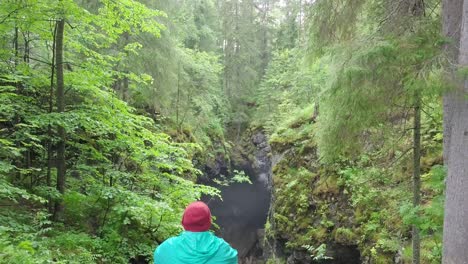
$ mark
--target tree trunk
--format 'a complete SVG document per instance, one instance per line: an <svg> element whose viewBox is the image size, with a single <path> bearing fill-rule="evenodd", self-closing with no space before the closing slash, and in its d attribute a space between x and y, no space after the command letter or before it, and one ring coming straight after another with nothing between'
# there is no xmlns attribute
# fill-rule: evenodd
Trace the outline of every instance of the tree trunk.
<svg viewBox="0 0 468 264"><path fill-rule="evenodd" d="M414 104L414 114L413 145L413 177L412 181L413 187L413 207L419 210L421 191L421 176L420 178L421 171L420 167L421 159L421 104L422 99L420 91L415 91L413 96ZM413 252L412 257L412 264L420 264L420 244L421 244L419 227L414 223L412 226L412 248ZM417 18L425 16L425 7L424 0L409 0L408 2L410 9L408 10L412 16Z"/></svg>
<svg viewBox="0 0 468 264"><path fill-rule="evenodd" d="M311 119L311 123L316 123L319 113L319 101L318 99L315 103L314 107L314 111L312 116Z"/></svg>
<svg viewBox="0 0 468 264"><path fill-rule="evenodd" d="M298 38L300 41L302 43L304 39L305 31L303 23L303 4L302 0L299 0L299 19Z"/></svg>
<svg viewBox="0 0 468 264"><path fill-rule="evenodd" d="M456 67L459 54L460 32L462 17L463 0L443 0L443 34L451 40L450 44L445 46L445 50L451 60L451 64L452 69L450 69L453 73L457 70ZM449 152L451 129L452 120L451 119L453 115L452 110L451 103L456 95L454 92L447 92L444 97L444 164L448 167Z"/></svg>
<svg viewBox="0 0 468 264"><path fill-rule="evenodd" d="M55 49L56 45L55 45L57 29L58 23L56 23L54 28L53 35L53 40L51 49L52 53L51 66L51 76L50 80L49 99L48 113L53 113L54 91L55 65ZM52 127L49 122L47 136L48 136L47 145L47 168L46 181L47 187L52 187L51 172L53 164L52 160L53 154L52 138L53 134L52 131ZM49 214L53 214L53 207L52 200L53 199L49 198L47 204Z"/></svg>
<svg viewBox="0 0 468 264"><path fill-rule="evenodd" d="M421 148L420 143L421 145L421 98L418 91L415 93L414 120L413 143L413 205L415 208L419 208L420 202L420 191L421 187L420 172ZM412 239L413 257L412 264L420 264L420 233L419 229L416 225L412 225Z"/></svg>
<svg viewBox="0 0 468 264"><path fill-rule="evenodd" d="M19 34L19 30L17 26L15 26L15 33L13 43L15 56L14 58L14 62L15 68L18 64L19 48L18 40Z"/></svg>
<svg viewBox="0 0 468 264"><path fill-rule="evenodd" d="M270 5L270 1L266 0L264 4L264 8L262 18L262 51L261 60L262 58L261 71L260 73L262 77L265 73L268 66L270 54L269 53L269 34L268 29L269 19Z"/></svg>
<svg viewBox="0 0 468 264"><path fill-rule="evenodd" d="M30 54L30 48L29 44L30 40L30 35L29 31L24 33L23 32L24 45L24 49L23 60L25 63L29 63Z"/></svg>
<svg viewBox="0 0 468 264"><path fill-rule="evenodd" d="M64 86L63 54L63 47L64 33L65 19L59 20L57 25L56 40L55 46L57 87L56 91L57 109L57 113L63 113L65 109ZM57 157L56 161L57 175L57 183L56 188L62 195L65 191L66 173L65 149L66 139L66 135L65 130L62 126L58 126L58 131L59 141L57 144ZM63 205L62 201L57 201L55 205L54 220L58 220L63 212Z"/></svg>
<svg viewBox="0 0 468 264"><path fill-rule="evenodd" d="M455 81L457 87L446 94L444 100L444 151L446 164L448 168L448 173L446 181L446 194L444 224L443 247L443 264L463 264L468 263L468 252L467 248L468 242L468 168L468 101L466 95L468 91L468 80L459 81ZM468 1L457 0L445 0L443 4L444 33L454 41L448 50L453 60L455 63L458 56L458 63L460 67L468 67Z"/></svg>
<svg viewBox="0 0 468 264"><path fill-rule="evenodd" d="M129 56L129 52L126 50L125 52L126 56L126 60L124 66L124 74L122 89L122 99L123 101L127 101L127 96L129 89L129 80L128 76L129 72L129 65L128 65L130 60ZM124 32L123 34L124 42L124 46L126 46L129 42L129 32Z"/></svg>

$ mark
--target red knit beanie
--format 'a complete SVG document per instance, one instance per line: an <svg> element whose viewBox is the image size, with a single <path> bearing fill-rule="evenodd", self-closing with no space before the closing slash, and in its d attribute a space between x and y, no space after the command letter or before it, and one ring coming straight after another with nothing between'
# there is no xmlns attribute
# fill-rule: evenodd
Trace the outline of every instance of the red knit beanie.
<svg viewBox="0 0 468 264"><path fill-rule="evenodd" d="M194 202L187 206L184 212L182 220L182 225L186 231L197 232L201 232L208 231L211 225L211 213L209 207L204 203L200 201L196 201L198 202Z"/></svg>

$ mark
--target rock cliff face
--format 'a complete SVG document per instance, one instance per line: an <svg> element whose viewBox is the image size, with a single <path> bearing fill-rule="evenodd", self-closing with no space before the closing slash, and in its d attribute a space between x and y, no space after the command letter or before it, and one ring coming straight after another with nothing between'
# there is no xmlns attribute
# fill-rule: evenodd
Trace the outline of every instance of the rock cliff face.
<svg viewBox="0 0 468 264"><path fill-rule="evenodd" d="M315 145L309 135L302 135L301 140L297 138L290 142L280 142L274 138L270 141L261 130L245 131L242 140L234 148L230 165L224 164L220 161L212 171L219 173L229 168L246 171L253 184L234 184L221 188L223 201L214 199L208 202L221 230L217 233L239 250L240 263L273 263L299 263L348 264L361 263L359 250L357 248L357 237L354 231L354 211L349 205L347 195L340 186L336 171L323 169L318 163Z"/></svg>
<svg viewBox="0 0 468 264"><path fill-rule="evenodd" d="M348 196L339 181L338 172L320 165L314 139L313 124L300 124L304 128L296 132L286 131L282 134L273 135L270 141L272 152L272 199L266 233L266 245L269 249L263 251L269 252L268 259L274 259L273 263L297 263L356 264L361 263L360 253L357 247L358 237L355 232L355 226L354 211L349 202Z"/></svg>

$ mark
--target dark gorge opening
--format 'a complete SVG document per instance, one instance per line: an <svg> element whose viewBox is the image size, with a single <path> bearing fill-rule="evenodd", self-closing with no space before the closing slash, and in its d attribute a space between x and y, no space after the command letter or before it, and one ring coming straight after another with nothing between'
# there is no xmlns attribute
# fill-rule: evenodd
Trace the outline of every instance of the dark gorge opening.
<svg viewBox="0 0 468 264"><path fill-rule="evenodd" d="M262 257L262 249L257 246L262 237L262 231L266 222L270 203L270 192L264 182L255 179L251 184L242 183L242 184L237 183L226 187L221 187L222 199L216 198L207 201L212 211L212 214L216 216L216 222L219 226L218 234L238 250L240 260L247 258L256 258L258 259Z"/></svg>
<svg viewBox="0 0 468 264"><path fill-rule="evenodd" d="M216 198L204 198L216 219L215 223L220 226L217 234L238 250L239 258L239 263L265 263L262 244L264 235L264 228L270 208L272 184L271 177L271 149L268 143L267 137L261 132L256 132L248 137L245 137L243 142L238 142L236 149L237 155L231 165L232 171L242 171L248 176L252 183L233 183L228 186L217 186L221 191L222 199ZM212 179L214 175L229 175L227 167L222 161L218 160L216 170L209 170Z"/></svg>

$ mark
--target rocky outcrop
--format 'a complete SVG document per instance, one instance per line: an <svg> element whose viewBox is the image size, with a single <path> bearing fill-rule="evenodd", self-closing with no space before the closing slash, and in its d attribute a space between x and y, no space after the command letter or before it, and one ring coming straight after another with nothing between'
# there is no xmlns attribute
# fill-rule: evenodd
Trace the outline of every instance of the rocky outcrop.
<svg viewBox="0 0 468 264"><path fill-rule="evenodd" d="M245 131L243 139L235 145L231 154L231 163L226 164L224 156L217 158L207 171L213 176L233 169L245 171L250 177L253 184L235 184L225 187L221 187L223 200L210 200L210 205L220 227L219 235L232 244L239 251L240 263L244 264L255 263L265 263L269 259L277 259L289 264L298 263L349 264L360 263L360 255L356 245L357 239L353 231L354 213L348 202L348 198L339 185L335 171L325 170L318 164L316 150L313 140L303 139L292 143L272 141L260 130Z"/></svg>
<svg viewBox="0 0 468 264"><path fill-rule="evenodd" d="M266 234L266 239L268 248L264 251L271 253L270 259L280 259L288 264L299 263L348 264L361 263L359 251L357 247L358 238L355 232L354 210L349 203L349 198L339 181L338 172L330 168L324 168L319 162L315 143L312 132L313 124L305 123L297 124L283 134L274 135L270 141L273 159L272 174L272 200Z"/></svg>
<svg viewBox="0 0 468 264"><path fill-rule="evenodd" d="M271 171L272 167L271 152L271 148L268 142L268 138L264 133L260 131L256 131L251 137L251 141L254 147L253 155L254 159L250 161L252 165L252 168L256 176L257 180L261 182L271 191L272 185L272 176Z"/></svg>

